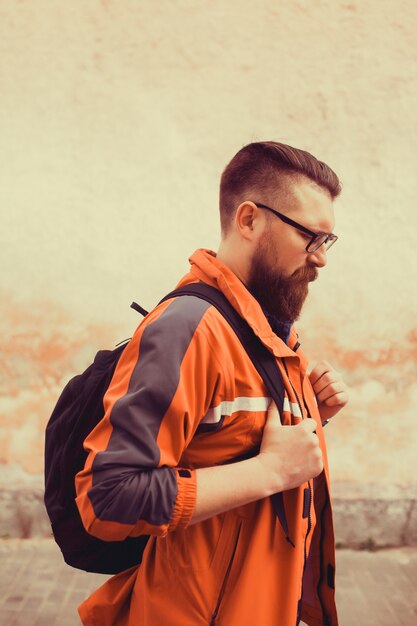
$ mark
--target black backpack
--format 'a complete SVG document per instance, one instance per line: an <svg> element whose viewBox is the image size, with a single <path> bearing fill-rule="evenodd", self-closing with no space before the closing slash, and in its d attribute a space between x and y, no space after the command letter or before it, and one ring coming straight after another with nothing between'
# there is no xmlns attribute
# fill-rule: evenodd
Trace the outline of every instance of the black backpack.
<svg viewBox="0 0 417 626"><path fill-rule="evenodd" d="M104 416L103 397L109 385L119 359L129 340L112 349L97 352L93 363L81 374L71 379L62 392L47 424L45 439L45 505L51 522L52 532L67 564L90 572L114 574L141 563L142 555L149 536L129 537L121 541L103 541L89 534L83 526L75 500L75 475L84 467L87 456L82 444L87 436ZM161 302L176 296L197 296L213 304L222 314L233 328L264 381L269 393L281 412L284 390L282 378L274 357L255 335L249 325L236 311L220 291L201 282L182 287L168 294ZM287 525L282 494L274 494L272 498L276 513L289 541ZM134 302L131 306L144 315L148 313Z"/></svg>

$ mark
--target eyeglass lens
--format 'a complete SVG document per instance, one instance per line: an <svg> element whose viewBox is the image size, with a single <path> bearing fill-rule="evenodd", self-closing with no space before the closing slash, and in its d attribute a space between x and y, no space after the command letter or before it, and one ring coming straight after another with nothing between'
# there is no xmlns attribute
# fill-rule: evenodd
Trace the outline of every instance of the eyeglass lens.
<svg viewBox="0 0 417 626"><path fill-rule="evenodd" d="M324 243L327 251L335 241L336 241L337 237L330 237L324 233L319 235L311 242L307 248L308 252L314 252L318 250Z"/></svg>

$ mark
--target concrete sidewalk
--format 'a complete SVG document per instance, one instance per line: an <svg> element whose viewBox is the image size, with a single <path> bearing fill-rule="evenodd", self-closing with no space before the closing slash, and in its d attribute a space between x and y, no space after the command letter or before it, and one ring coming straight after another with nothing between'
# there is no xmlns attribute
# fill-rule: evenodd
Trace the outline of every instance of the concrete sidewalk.
<svg viewBox="0 0 417 626"><path fill-rule="evenodd" d="M80 624L76 608L91 592L106 580L107 576L90 574L70 568L63 562L58 548L54 542L48 539L14 540L0 540L0 626L76 626ZM343 550L337 551L337 596L340 626L417 626L417 549L402 548L374 552Z"/></svg>

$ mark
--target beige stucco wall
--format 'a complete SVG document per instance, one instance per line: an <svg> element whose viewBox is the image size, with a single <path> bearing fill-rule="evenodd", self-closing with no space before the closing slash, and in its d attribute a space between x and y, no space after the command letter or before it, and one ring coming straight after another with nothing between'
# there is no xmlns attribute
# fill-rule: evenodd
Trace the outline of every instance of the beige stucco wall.
<svg viewBox="0 0 417 626"><path fill-rule="evenodd" d="M351 405L326 428L334 486L348 484L352 498L365 483L375 493L386 494L386 484L415 495L417 333L416 184L417 93L415 39L417 8L412 0L278 1L102 0L6 0L0 3L0 192L1 330L0 377L0 470L4 482L42 473L43 429L61 388L68 378L88 364L96 350L132 335L138 316L128 308L133 298L150 308L187 270L187 257L198 247L216 248L218 240L217 192L219 175L226 162L246 142L274 138L311 151L338 171L345 187L336 205L338 242L319 281L312 286L310 300L299 325L304 347L314 360L325 357L343 372L351 387Z"/></svg>

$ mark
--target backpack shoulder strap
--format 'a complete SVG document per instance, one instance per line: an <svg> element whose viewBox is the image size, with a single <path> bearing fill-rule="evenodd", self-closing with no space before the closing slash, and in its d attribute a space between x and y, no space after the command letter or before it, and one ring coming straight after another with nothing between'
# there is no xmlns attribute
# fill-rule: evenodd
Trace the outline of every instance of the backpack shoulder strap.
<svg viewBox="0 0 417 626"><path fill-rule="evenodd" d="M164 297L161 302L177 296L197 296L209 302L218 309L228 322L238 337L264 382L269 394L275 402L278 408L280 415L282 415L284 396L284 386L281 374L274 356L265 346L255 334L245 319L240 316L227 299L219 290L203 282L199 282L181 287L171 292Z"/></svg>
<svg viewBox="0 0 417 626"><path fill-rule="evenodd" d="M255 334L249 324L235 310L221 291L203 282L199 282L183 286L167 294L159 303L178 296L196 296L209 302L218 309L228 322L235 332L264 382L268 392L276 404L282 421L284 394L284 385L282 377L274 356ZM276 514L284 531L288 543L295 547L290 537L283 498L283 492L271 495L271 500Z"/></svg>

